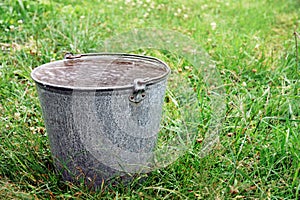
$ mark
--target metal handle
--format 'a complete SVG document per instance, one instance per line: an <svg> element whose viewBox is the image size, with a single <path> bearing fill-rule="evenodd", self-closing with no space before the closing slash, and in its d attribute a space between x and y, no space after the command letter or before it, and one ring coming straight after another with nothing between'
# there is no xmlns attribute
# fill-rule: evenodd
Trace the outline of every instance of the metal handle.
<svg viewBox="0 0 300 200"><path fill-rule="evenodd" d="M80 58L83 56L81 54L75 55L71 52L67 52L66 54L65 52L64 59L71 59Z"/></svg>
<svg viewBox="0 0 300 200"><path fill-rule="evenodd" d="M134 81L134 85L133 92L131 96L129 96L129 100L132 102L137 103L141 102L146 96L146 92L145 94L146 88L146 83L148 82L142 79L135 79Z"/></svg>

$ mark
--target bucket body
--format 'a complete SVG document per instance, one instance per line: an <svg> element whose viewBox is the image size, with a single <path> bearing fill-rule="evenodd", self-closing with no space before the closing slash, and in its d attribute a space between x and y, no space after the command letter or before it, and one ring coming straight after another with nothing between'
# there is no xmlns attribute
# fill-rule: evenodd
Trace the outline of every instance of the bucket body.
<svg viewBox="0 0 300 200"><path fill-rule="evenodd" d="M32 72L32 78L35 80L50 144L52 156L57 170L65 180L75 182L83 180L87 184L96 187L102 184L102 180L107 181L119 177L128 177L128 174L136 174L149 172L155 165L154 153L161 116L169 68L162 62L153 58L124 54L97 54L97 56L87 55L84 59L80 57L51 64L42 65ZM59 82L49 81L46 76L52 73L46 69L56 68L70 70L61 66L67 66L68 62L72 62L72 68L76 68L78 62L92 56L94 60L101 60L104 56L106 63L110 58L113 63L117 58L120 69L125 67L129 69L128 65L140 66L144 59L151 68L145 70L153 70L157 66L161 67L161 75L148 76L140 78L141 74L131 75L132 80L128 79L129 82L116 80L108 86L88 84L82 82L86 79L75 78L76 83ZM112 71L113 74L119 71ZM136 70L123 74L134 72Z"/></svg>

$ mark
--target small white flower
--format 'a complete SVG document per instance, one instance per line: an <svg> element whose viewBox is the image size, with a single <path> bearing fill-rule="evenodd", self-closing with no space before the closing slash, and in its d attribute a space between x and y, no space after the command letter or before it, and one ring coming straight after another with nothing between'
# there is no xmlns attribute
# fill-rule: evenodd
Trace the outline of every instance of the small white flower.
<svg viewBox="0 0 300 200"><path fill-rule="evenodd" d="M17 112L17 113L14 114L14 118L17 120L21 120L20 119L21 114Z"/></svg>
<svg viewBox="0 0 300 200"><path fill-rule="evenodd" d="M216 22L213 22L209 25L211 25L212 30L215 30L217 26Z"/></svg>
<svg viewBox="0 0 300 200"><path fill-rule="evenodd" d="M23 24L23 20L18 20L17 23L19 24Z"/></svg>
<svg viewBox="0 0 300 200"><path fill-rule="evenodd" d="M142 16L145 18L147 18L149 15L149 13L146 13Z"/></svg>
<svg viewBox="0 0 300 200"><path fill-rule="evenodd" d="M14 25L11 25L9 26L10 30L14 30L15 29Z"/></svg>
<svg viewBox="0 0 300 200"><path fill-rule="evenodd" d="M207 6L209 5L205 4L201 6L202 11L203 10L209 7Z"/></svg>
<svg viewBox="0 0 300 200"><path fill-rule="evenodd" d="M185 66L184 69L186 70L190 70L193 69L189 66Z"/></svg>
<svg viewBox="0 0 300 200"><path fill-rule="evenodd" d="M155 3L153 1L150 5L151 10L152 9L155 9Z"/></svg>
<svg viewBox="0 0 300 200"><path fill-rule="evenodd" d="M247 85L246 81L245 83L244 81L242 84L243 87L246 87Z"/></svg>
<svg viewBox="0 0 300 200"><path fill-rule="evenodd" d="M187 19L188 17L187 13L186 15L185 13L183 16L184 19Z"/></svg>
<svg viewBox="0 0 300 200"><path fill-rule="evenodd" d="M160 4L157 6L157 10L158 8L159 10L163 8L164 8L164 4Z"/></svg>

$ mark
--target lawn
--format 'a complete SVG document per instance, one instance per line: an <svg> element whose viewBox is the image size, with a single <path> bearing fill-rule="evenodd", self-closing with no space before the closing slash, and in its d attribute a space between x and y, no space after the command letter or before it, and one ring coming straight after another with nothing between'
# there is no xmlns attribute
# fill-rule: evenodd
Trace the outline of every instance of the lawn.
<svg viewBox="0 0 300 200"><path fill-rule="evenodd" d="M300 2L295 0L241 0L212 0L169 1L163 0L92 0L86 1L64 0L5 0L0 2L0 183L0 199L172 199L300 199L300 62L300 38L293 34L299 31ZM164 120L172 123L162 123L162 132L167 133L171 130L183 133L180 129L182 122L196 125L188 129L195 139L190 147L177 159L169 165L142 176L145 180L141 183L138 176L128 185L103 184L97 191L93 191L84 186L65 182L55 173L47 135L35 86L30 74L34 68L48 62L63 59L64 54L69 51L76 53L100 52L104 50L121 50L126 53L135 53L154 56L166 62L172 68L172 75L165 101ZM216 66L215 80L221 81L222 92L222 108L220 113L217 105L212 104L214 97L203 78L206 71L181 54L177 47L190 47L182 38L187 39L200 47ZM172 97L175 91L185 99L192 99L189 95L196 96L200 109L191 107L186 110L174 107L175 101ZM171 44L168 49L158 49L164 47L150 30L160 30L164 33L174 33L175 37L169 37ZM202 154L206 139L213 134L216 141L206 156ZM135 36L130 34L133 29L140 30L141 36L147 36L140 45L131 43ZM105 49L111 37L120 38L115 44L124 44L125 48ZM218 117L218 132L213 132L209 122ZM192 87L193 95L185 91L186 87Z"/></svg>

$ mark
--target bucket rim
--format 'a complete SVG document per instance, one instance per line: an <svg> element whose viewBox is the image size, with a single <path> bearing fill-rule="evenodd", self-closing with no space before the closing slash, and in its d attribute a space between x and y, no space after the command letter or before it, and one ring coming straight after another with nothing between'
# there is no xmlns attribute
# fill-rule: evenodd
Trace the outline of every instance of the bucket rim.
<svg viewBox="0 0 300 200"><path fill-rule="evenodd" d="M102 87L104 86L68 86L59 84L55 84L40 80L35 75L36 72L43 67L48 65L52 65L56 63L60 63L68 60L70 59L64 59L46 63L39 66L33 69L31 73L31 78L37 83L45 87L48 87L62 89L84 91L92 91L96 90L99 91L104 90L102 91L111 90L117 90L130 89L134 88L134 81L133 83L124 85L108 86ZM166 79L167 77L171 72L171 70L169 66L163 61L155 57L135 54L123 53L86 53L84 54L80 54L76 56L75 56L74 60L77 60L86 57L91 57L110 56L114 56L127 58L140 59L161 64L163 67L165 71L162 75L157 76L145 81L146 86L154 84Z"/></svg>

